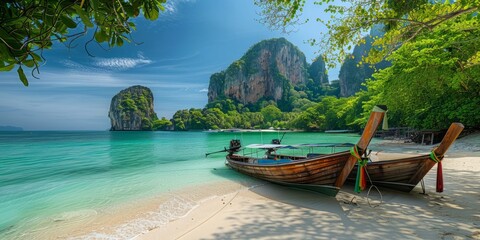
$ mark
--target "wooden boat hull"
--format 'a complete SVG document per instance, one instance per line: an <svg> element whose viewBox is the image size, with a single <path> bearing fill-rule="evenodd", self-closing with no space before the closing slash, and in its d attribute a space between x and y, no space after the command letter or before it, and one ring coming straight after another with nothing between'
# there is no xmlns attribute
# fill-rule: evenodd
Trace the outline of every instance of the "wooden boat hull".
<svg viewBox="0 0 480 240"><path fill-rule="evenodd" d="M373 162L369 162L366 167L367 175L367 184L370 184L370 179L375 186L380 186L405 192L409 192L420 182L422 178L414 178L418 171L426 166L429 161L433 161L429 157L429 155L422 155L422 156L393 160L389 160ZM355 183L358 169L358 165L356 165L347 179L348 182Z"/></svg>
<svg viewBox="0 0 480 240"><path fill-rule="evenodd" d="M335 186L335 181L344 167L351 154L346 151L330 155L311 159L293 160L289 163L271 164L263 164L254 163L257 159L236 155L231 155L227 156L227 165L233 169L244 174L278 184L322 193L331 196L335 196L338 192L340 188Z"/></svg>
<svg viewBox="0 0 480 240"><path fill-rule="evenodd" d="M369 184L370 179L374 185L382 186L406 192L410 192L424 177L436 163L436 161L432 160L430 154L411 157L407 157L400 159L371 162L366 164L367 178L367 184ZM434 155L438 162L441 162L445 153L465 127L460 123L452 123L438 147L432 150L432 154ZM351 181L355 182L358 169L358 165L356 165L351 172L346 181ZM436 191L443 191L443 186L440 190Z"/></svg>

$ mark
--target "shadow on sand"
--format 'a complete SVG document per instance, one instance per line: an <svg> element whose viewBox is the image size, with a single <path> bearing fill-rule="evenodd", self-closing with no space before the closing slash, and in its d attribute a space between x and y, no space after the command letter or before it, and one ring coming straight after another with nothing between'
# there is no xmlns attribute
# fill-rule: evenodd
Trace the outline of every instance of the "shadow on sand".
<svg viewBox="0 0 480 240"><path fill-rule="evenodd" d="M380 189L383 199L383 203L374 207L368 206L366 190L359 194L353 193L353 186L345 186L335 198L326 196L316 193L293 189L253 179L235 172L223 169L214 173L239 182L249 187L255 182L258 187L253 187L249 190L272 201L243 202L241 213L228 217L226 224L231 225L228 231L221 228L212 235L213 239L340 239L426 239L462 239L467 238L480 239L480 215L478 211L480 207L480 175L473 171L444 171L445 190L442 194L434 192L435 184L435 167L426 177L427 193L422 195L419 185L410 194L386 189ZM370 200L375 204L380 202L380 195L376 192L372 192L369 196Z"/></svg>

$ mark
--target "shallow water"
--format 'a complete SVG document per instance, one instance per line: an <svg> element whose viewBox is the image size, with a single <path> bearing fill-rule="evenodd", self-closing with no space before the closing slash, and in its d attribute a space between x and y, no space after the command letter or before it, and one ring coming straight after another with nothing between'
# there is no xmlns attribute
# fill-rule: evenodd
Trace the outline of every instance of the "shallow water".
<svg viewBox="0 0 480 240"><path fill-rule="evenodd" d="M67 225L89 226L106 218L100 215L112 215L126 210L131 205L129 216L124 219L133 218L137 221L131 224L118 222L123 228L116 228L114 233L102 233L94 232L84 235L80 230L81 238L111 238L113 234L117 234L115 238L124 238L134 236L140 231L166 223L187 213L211 195L212 191L216 194L225 194L256 183L255 181L226 168L224 164L224 153L214 154L206 158L205 153L224 149L232 138L240 139L244 146L253 143L268 143L274 138L283 138L283 144L342 142L355 143L360 136L356 134L332 134L295 132L285 134L274 132L232 133L178 132L110 132L106 131L56 132L0 132L0 239L42 239L46 236L53 237L57 234L71 237L68 232L61 233L53 231L63 223L62 230ZM240 184L236 186L212 187L224 181ZM148 205L148 211L155 210L139 217L135 215L135 211L146 211ZM53 236L40 234L52 230Z"/></svg>

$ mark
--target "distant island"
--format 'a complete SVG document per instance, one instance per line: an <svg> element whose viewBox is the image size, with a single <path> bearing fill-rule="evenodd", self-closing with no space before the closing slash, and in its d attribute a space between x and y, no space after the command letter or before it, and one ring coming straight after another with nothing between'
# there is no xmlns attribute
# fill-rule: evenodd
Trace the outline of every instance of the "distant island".
<svg viewBox="0 0 480 240"><path fill-rule="evenodd" d="M23 131L23 128L14 126L0 126L0 131Z"/></svg>
<svg viewBox="0 0 480 240"><path fill-rule="evenodd" d="M111 121L111 126L110 131L141 131L164 130L173 130L171 122L163 117L160 120L154 110L154 100L152 91L148 88L144 86L136 85L123 90L113 97L111 103L108 115Z"/></svg>

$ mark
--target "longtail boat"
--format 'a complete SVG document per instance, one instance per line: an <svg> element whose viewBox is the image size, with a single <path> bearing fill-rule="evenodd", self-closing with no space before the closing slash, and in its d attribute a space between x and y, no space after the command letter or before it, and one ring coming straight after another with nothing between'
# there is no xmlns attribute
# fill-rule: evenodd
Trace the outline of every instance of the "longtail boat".
<svg viewBox="0 0 480 240"><path fill-rule="evenodd" d="M364 184L372 184L406 192L410 192L424 177L431 169L436 164L438 164L437 171L437 192L443 192L443 175L441 163L445 153L462 131L464 127L462 123L452 123L438 147L435 148L428 154L413 156L397 159L366 162L366 165L359 167L365 170L365 180ZM348 177L348 181L356 181L358 174L358 165L356 165Z"/></svg>
<svg viewBox="0 0 480 240"><path fill-rule="evenodd" d="M230 151L226 158L226 164L233 169L244 174L275 183L292 187L310 190L322 193L331 196L335 196L343 185L357 162L357 157L352 155L350 151L346 151L318 156L306 159L261 159L235 154L240 149L237 142L231 141L231 148L235 151ZM387 109L386 106L376 106L373 110L362 134L358 142L355 147L356 153L362 155L372 139L377 128L381 123Z"/></svg>

